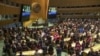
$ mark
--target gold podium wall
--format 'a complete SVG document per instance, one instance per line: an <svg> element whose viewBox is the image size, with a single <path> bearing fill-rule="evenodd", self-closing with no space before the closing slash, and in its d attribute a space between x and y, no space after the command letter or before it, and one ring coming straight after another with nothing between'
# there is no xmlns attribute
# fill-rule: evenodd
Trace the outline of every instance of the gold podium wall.
<svg viewBox="0 0 100 56"><path fill-rule="evenodd" d="M32 0L31 9L31 14L29 20L30 21L23 22L23 26L25 27L29 27L27 26L32 25L32 23L39 19L39 18L43 18L41 19L46 20L47 18L48 8L49 4L49 0ZM39 8L38 8L34 10L39 10L39 12L37 13L33 11L34 7L34 4L39 4L40 6L40 11Z"/></svg>

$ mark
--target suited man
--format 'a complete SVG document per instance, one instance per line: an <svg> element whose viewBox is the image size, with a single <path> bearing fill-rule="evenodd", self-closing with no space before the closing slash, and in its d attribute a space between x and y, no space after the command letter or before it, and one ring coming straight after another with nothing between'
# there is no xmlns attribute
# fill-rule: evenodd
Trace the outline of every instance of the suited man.
<svg viewBox="0 0 100 56"><path fill-rule="evenodd" d="M61 56L62 49L60 45L58 44L56 49L57 55L57 56Z"/></svg>

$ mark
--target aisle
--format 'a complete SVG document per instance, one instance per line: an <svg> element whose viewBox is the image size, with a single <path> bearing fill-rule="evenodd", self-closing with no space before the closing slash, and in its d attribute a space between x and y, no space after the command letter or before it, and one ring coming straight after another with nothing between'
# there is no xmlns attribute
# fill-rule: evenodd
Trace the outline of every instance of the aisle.
<svg viewBox="0 0 100 56"><path fill-rule="evenodd" d="M1 51L3 51L3 47L4 45L3 40L0 40L0 56L2 56L3 52Z"/></svg>

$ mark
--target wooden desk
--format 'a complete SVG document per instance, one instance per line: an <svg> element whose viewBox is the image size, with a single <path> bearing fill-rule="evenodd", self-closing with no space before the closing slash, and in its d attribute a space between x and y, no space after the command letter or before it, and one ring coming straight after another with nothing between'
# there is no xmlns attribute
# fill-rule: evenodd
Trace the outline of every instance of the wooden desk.
<svg viewBox="0 0 100 56"><path fill-rule="evenodd" d="M22 55L29 56L34 56L36 53L41 54L44 52L42 51L44 50L40 49L36 52L35 50L28 51L24 51L23 50ZM17 51L16 56L19 56L21 54L18 52Z"/></svg>
<svg viewBox="0 0 100 56"><path fill-rule="evenodd" d="M70 40L72 38L65 38L64 41L65 42Z"/></svg>
<svg viewBox="0 0 100 56"><path fill-rule="evenodd" d="M30 51L24 51L23 50L22 55L29 56L27 55L31 56L29 55L35 55L36 51L34 50ZM16 56L19 56L21 54L18 52L17 51Z"/></svg>
<svg viewBox="0 0 100 56"><path fill-rule="evenodd" d="M76 45L74 41L71 45L72 47L76 47L74 46ZM79 41L79 42L82 46L83 41Z"/></svg>
<svg viewBox="0 0 100 56"><path fill-rule="evenodd" d="M97 44L91 48L93 48L93 51L99 51L100 49L100 44ZM88 48L83 51L86 53L88 53L90 50L90 48Z"/></svg>

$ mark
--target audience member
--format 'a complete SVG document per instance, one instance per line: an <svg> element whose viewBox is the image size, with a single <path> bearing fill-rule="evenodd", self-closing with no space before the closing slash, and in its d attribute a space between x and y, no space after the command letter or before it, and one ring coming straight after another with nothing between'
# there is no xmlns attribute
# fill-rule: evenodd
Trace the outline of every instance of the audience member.
<svg viewBox="0 0 100 56"><path fill-rule="evenodd" d="M4 28L0 28L0 36L4 37L4 45L5 43L3 50L4 48L4 52L8 54L10 56L11 56L11 53L22 52L22 51L37 50L42 49L43 51L43 56L49 55L53 55L54 54L54 50L55 48L57 52L57 56L61 56L62 51L66 51L69 55L78 56L79 56L81 51L82 51L86 48L92 47L91 43L98 42L96 43L100 43L100 20L92 19L65 19L67 20L63 20L63 22L58 23L58 24L51 27L44 28L38 29L24 27L20 27ZM88 56L96 56L100 55L100 51L94 52L91 50L88 54ZM98 36L95 36L95 39L93 35L94 34ZM68 38L69 38L71 39L68 40L64 40ZM75 43L75 47L74 45L72 46L73 43ZM82 43L79 42L81 41Z"/></svg>

